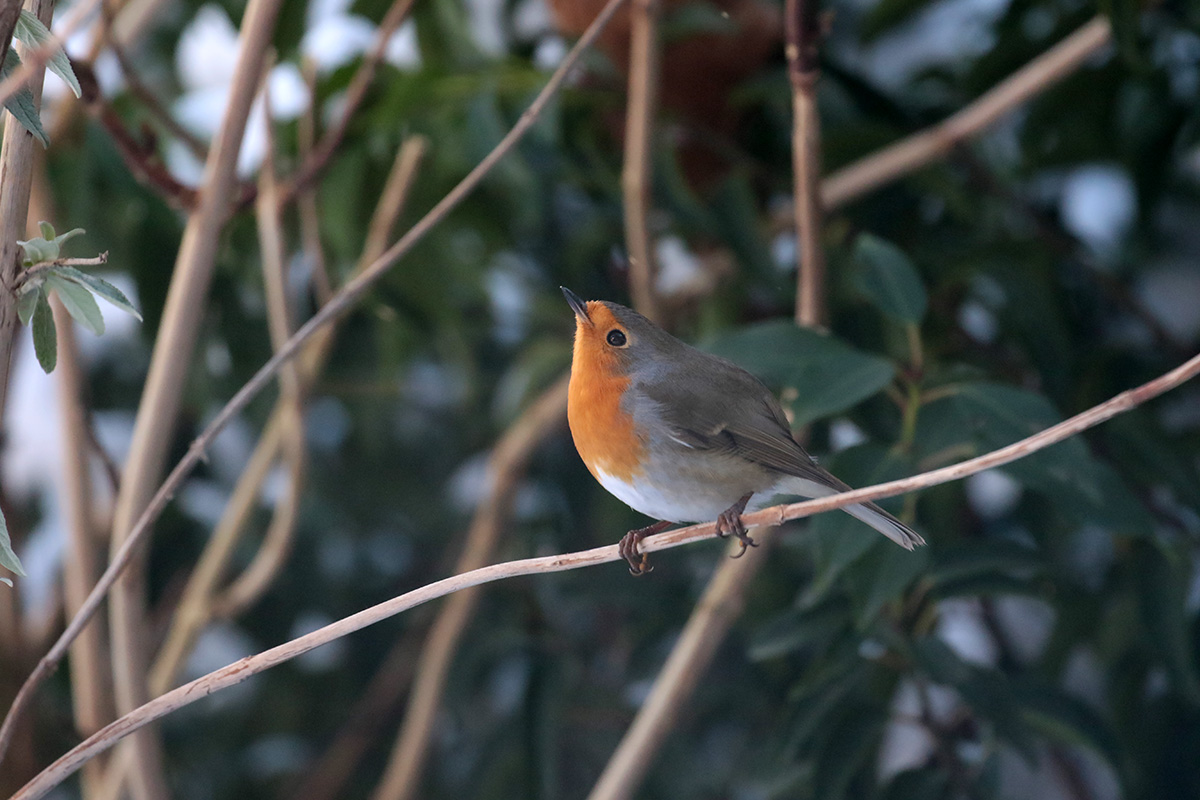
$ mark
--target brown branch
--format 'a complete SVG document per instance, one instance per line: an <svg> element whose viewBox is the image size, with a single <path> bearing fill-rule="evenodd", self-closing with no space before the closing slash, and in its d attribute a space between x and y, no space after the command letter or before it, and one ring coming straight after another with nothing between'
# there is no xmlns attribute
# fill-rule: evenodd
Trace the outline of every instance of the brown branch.
<svg viewBox="0 0 1200 800"><path fill-rule="evenodd" d="M81 87L81 99L88 114L106 130L122 159L137 181L163 198L172 208L188 212L196 207L198 191L177 181L161 161L153 144L139 140L126 126L124 121L106 100L100 91L94 74L87 64L77 63L74 68Z"/></svg>
<svg viewBox="0 0 1200 800"><path fill-rule="evenodd" d="M24 127L16 123L9 114L0 149L0 420L3 420L12 355L19 324L17 314L16 279L22 260L22 250L16 241L24 239L32 184L35 138ZM16 72L28 71L30 77L36 73L37 78L31 88L35 107L40 109L42 69L28 50L23 48L24 63ZM30 10L47 25L53 15L54 0L34 0ZM4 749L0 742L0 757ZM8 98L5 94L0 101Z"/></svg>
<svg viewBox="0 0 1200 800"><path fill-rule="evenodd" d="M320 229L320 219L315 182L311 182L298 191L296 201L303 250L308 259L312 273L312 282L319 305L328 302L333 294L333 286L321 240ZM297 130L297 144L299 161L303 163L311 158L316 139L317 93L317 68L311 60L305 59L301 67L309 97L309 102L298 123Z"/></svg>
<svg viewBox="0 0 1200 800"><path fill-rule="evenodd" d="M184 458L178 463L151 499L110 562L88 599L53 646L40 661L22 686L0 730L0 752L11 737L12 727L37 688L56 667L81 628L95 612L113 583L132 559L140 542L188 474L201 459L215 436L268 384L284 362L296 355L304 343L353 306L375 282L466 197L532 127L545 107L562 85L570 71L625 0L610 0L552 75L542 90L513 127L488 155L416 224L297 331L288 341L228 402L192 444Z"/></svg>
<svg viewBox="0 0 1200 800"><path fill-rule="evenodd" d="M63 436L63 489L67 526L67 546L63 558L65 609L68 614L75 614L101 572L98 544L93 529L93 495L90 471L90 448L87 417L83 404L83 380L73 322L58 298L51 299L57 330L57 363ZM110 679L104 649L102 620L94 620L71 647L71 689L76 730L84 738L99 730L112 716ZM94 797L98 779L102 777L102 763L86 765L83 776L83 797Z"/></svg>
<svg viewBox="0 0 1200 800"><path fill-rule="evenodd" d="M197 210L188 219L173 273L135 425L121 489L115 505L112 542L113 559L123 550L159 481L175 421L216 258L217 245L226 218L235 181L235 167L250 108L260 81L281 0L250 0L242 19L240 48L224 119L208 158ZM118 709L124 712L144 702L147 695L147 654L145 642L145 548L138 548L136 562L114 586L109 606L113 649L114 688ZM132 738L136 768L127 771L133 800L149 800L166 795L159 742L148 730Z"/></svg>
<svg viewBox="0 0 1200 800"><path fill-rule="evenodd" d="M301 190L310 183L323 171L343 141L351 120L364 100L378 68L386 52L387 45L391 37L408 16L414 0L394 0L377 29L372 49L366 55L348 85L342 112L337 124L325 134L310 156L300 167L296 175L282 185L279 192L279 202L284 206L290 204ZM254 192L248 192L240 200L242 206L248 205L254 201Z"/></svg>
<svg viewBox="0 0 1200 800"><path fill-rule="evenodd" d="M656 263L652 235L650 230L653 141L654 122L659 80L660 44L658 38L659 0L634 0L631 12L631 36L624 158L621 182L624 201L625 234L629 256L628 260L630 292L634 307L650 319L662 322L655 291Z"/></svg>
<svg viewBox="0 0 1200 800"><path fill-rule="evenodd" d="M482 590L474 588L455 594L441 610L422 649L416 677L400 733L380 784L372 795L375 800L407 800L417 795L422 770L453 655L480 598ZM492 482L486 498L476 512L455 572L466 573L484 566L491 560L509 516L513 497L533 452L565 419L568 376L564 376L547 389L519 418L499 441L489 460L488 471Z"/></svg>
<svg viewBox="0 0 1200 800"><path fill-rule="evenodd" d="M937 125L911 135L832 174L822 185L821 198L826 208L840 207L851 200L913 172L931 162L945 157L958 143L975 136L1009 112L1049 88L1075 71L1090 57L1106 46L1112 39L1111 27L1107 16L1099 15L966 107Z"/></svg>
<svg viewBox="0 0 1200 800"><path fill-rule="evenodd" d="M21 271L16 280L16 287L19 288L29 281L42 273L61 266L97 266L107 263L109 253L105 251L95 257L77 258L60 258L36 263Z"/></svg>
<svg viewBox="0 0 1200 800"><path fill-rule="evenodd" d="M819 71L817 55L820 35L817 0L787 0L785 15L787 41L786 50L794 116L792 138L794 200L797 264L796 324L817 329L823 325L824 310L825 260L821 242L822 214L820 183L820 127L816 93Z"/></svg>
<svg viewBox="0 0 1200 800"><path fill-rule="evenodd" d="M431 600L481 584L519 576L558 572L622 560L616 544L580 552L506 562L439 580L349 616L303 636L228 665L157 698L118 719L55 761L18 792L11 800L34 800L43 796L91 758L146 725L178 709L322 645ZM1200 354L1178 367L1134 389L1122 393L1067 420L1007 446L951 466L894 481L793 504L776 506L743 516L747 527L772 526L853 504L882 499L954 481L988 469L1000 467L1065 440L1152 399L1200 374ZM714 523L708 523L673 530L645 539L641 545L646 552L657 552L717 536Z"/></svg>
<svg viewBox="0 0 1200 800"><path fill-rule="evenodd" d="M150 672L151 691L157 695L170 689L198 634L211 620L214 610L212 599L256 502L262 484L275 461L283 441L284 409L282 398L277 403L243 473L239 478L229 502L186 587L165 641ZM386 188L372 216L369 230L381 230L388 235L399 217L424 149L424 137L412 137L402 145L387 181L391 191ZM310 386L323 369L333 345L336 326L330 326L305 344L299 360L304 386ZM360 272L380 254L372 251L371 236L357 265Z"/></svg>
<svg viewBox="0 0 1200 800"><path fill-rule="evenodd" d="M730 628L744 609L746 588L766 562L776 540L778 527L770 527L759 532L757 540L762 547L749 551L741 558L724 560L717 568L696 605L647 697L589 795L587 800L615 800L633 797L683 706L692 694ZM740 545L732 542L731 553Z"/></svg>
<svg viewBox="0 0 1200 800"><path fill-rule="evenodd" d="M422 629L413 628L406 631L392 647L342 725L332 743L306 773L296 780L286 795L293 800L334 800L346 796L345 783L358 772L360 761L378 740L382 726L395 718L399 704L415 672L416 660L421 648Z"/></svg>
<svg viewBox="0 0 1200 800"><path fill-rule="evenodd" d="M288 491L279 502L262 543L250 564L225 592L214 601L213 611L217 616L232 617L254 604L270 586L291 550L305 481L307 458L303 419L305 390L299 363L292 360L280 370L281 394L279 404L282 414L282 449L288 473ZM258 201L256 207L271 343L277 351L294 332L287 300L287 273L277 191L270 95L264 80L264 114L268 132L267 152L260 173Z"/></svg>
<svg viewBox="0 0 1200 800"><path fill-rule="evenodd" d="M22 0L0 0L0 65L4 62L8 53L18 19L23 5Z"/></svg>

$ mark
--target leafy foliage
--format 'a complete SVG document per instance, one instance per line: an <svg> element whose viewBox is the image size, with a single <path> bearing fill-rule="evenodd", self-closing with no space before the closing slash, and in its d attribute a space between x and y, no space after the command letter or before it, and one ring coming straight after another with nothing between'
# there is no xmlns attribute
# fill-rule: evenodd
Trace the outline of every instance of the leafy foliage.
<svg viewBox="0 0 1200 800"><path fill-rule="evenodd" d="M739 122L688 118L684 104L666 105L656 139L653 230L683 243L684 259L660 258L676 333L750 369L780 395L804 444L845 481L859 486L949 464L1015 441L1164 372L1200 349L1195 232L1200 229L1200 116L1193 53L1200 19L1187 4L1103 3L1118 44L947 158L828 214L828 332L800 330L790 322L796 276L789 229L791 97L781 48L721 102ZM885 503L931 543L908 554L841 512L787 526L731 632L652 765L638 797L988 800L1027 795L1158 800L1200 793L1200 615L1196 598L1200 527L1200 390L1191 386L1001 471ZM571 316L555 287L624 302L620 143L623 78L607 56L595 54L522 145L347 318L307 410L311 468L294 549L265 599L206 641L195 664L223 663L447 574L486 484L485 458L508 423L570 364ZM446 692L420 797L582 798L591 788L694 607L722 551L702 546L657 555L654 575L635 581L618 565L489 586L445 680ZM418 0L413 10L420 65L384 67L317 186L320 240L335 285L351 274L394 154L405 136L423 134L432 145L397 230L407 230L501 138L541 83L558 35L528 33L523 3L500 4L499 46L482 48L462 3ZM841 5L822 51L820 90L824 163L828 172L954 113L1084 23L1092 8L1053 0L988 5L885 0L864 6ZM367 752L337 797L369 797L380 779L403 702L352 714L394 645L429 623L424 611L375 627L241 685L237 699L162 722L175 797L299 797L343 725L371 727ZM182 226L171 207L131 175L103 128L86 119L46 153L57 214L87 229L131 275L148 322L132 338L107 333L89 366L88 394L99 418L113 425L135 413ZM253 219L238 213L224 232L201 340L184 395L175 452L270 355ZM560 430L538 450L517 490L496 560L597 546L647 522L597 487ZM195 564L270 402L252 404L229 437L155 528L148 575L153 602L170 603ZM62 265L26 282L19 306L44 367L54 356L47 292L54 289L81 324L95 324L95 295L137 315L127 296L90 273ZM144 43L144 66L170 94L178 44L197 6L187 3ZM721 2L665 14L672 43L731 30ZM275 44L285 65L297 61L308 3L289 1ZM316 98L324 121L352 78L354 62L321 72ZM297 319L313 312L309 255L290 261ZM281 169L299 164L296 122L277 122ZM29 264L58 259L51 230L30 244ZM124 92L111 101L131 127L150 117ZM46 689L56 716L69 700L63 682ZM254 510L253 532L266 528L273 493ZM377 21L387 3L365 0L354 11ZM293 254L303 239L290 213L286 241ZM235 553L234 573L254 557L250 543Z"/></svg>

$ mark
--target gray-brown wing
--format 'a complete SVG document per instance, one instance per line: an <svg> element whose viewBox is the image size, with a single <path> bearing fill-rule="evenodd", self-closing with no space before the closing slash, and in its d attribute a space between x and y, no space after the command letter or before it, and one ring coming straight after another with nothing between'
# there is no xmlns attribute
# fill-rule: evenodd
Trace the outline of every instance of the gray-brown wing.
<svg viewBox="0 0 1200 800"><path fill-rule="evenodd" d="M722 361L726 369L714 370L715 379L701 383L693 376L668 376L640 387L647 398L655 404L657 416L669 426L672 438L695 449L727 452L781 473L806 479L841 490L850 488L825 470L794 440L781 407L767 387L751 374Z"/></svg>

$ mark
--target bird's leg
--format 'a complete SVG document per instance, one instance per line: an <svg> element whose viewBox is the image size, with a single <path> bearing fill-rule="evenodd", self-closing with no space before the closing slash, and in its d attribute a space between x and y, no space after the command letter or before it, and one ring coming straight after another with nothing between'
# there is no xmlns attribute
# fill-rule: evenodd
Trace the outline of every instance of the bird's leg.
<svg viewBox="0 0 1200 800"><path fill-rule="evenodd" d="M621 539L618 545L620 555L628 562L630 573L634 575L641 575L649 572L653 569L648 563L648 555L639 551L639 542L648 536L656 534L670 527L673 523L669 521L659 521L648 526L630 531Z"/></svg>
<svg viewBox="0 0 1200 800"><path fill-rule="evenodd" d="M745 554L748 547L757 547L758 543L749 536L746 528L741 519L741 515L744 511L752 495L750 492L741 498L718 516L716 523L716 532L719 537L725 538L731 535L736 537L741 544L741 550L732 558L738 558Z"/></svg>

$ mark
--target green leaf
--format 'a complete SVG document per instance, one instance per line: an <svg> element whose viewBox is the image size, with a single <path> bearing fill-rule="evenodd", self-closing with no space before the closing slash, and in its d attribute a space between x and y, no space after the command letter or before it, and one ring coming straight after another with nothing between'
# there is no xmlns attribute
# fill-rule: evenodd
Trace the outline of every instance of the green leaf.
<svg viewBox="0 0 1200 800"><path fill-rule="evenodd" d="M27 287L19 297L18 302L18 316L22 325L28 325L36 307L39 293L38 287Z"/></svg>
<svg viewBox="0 0 1200 800"><path fill-rule="evenodd" d="M750 643L748 654L751 660L762 661L807 648L822 648L829 639L848 625L849 604L841 597L832 597L811 608L794 608L770 621L757 632Z"/></svg>
<svg viewBox="0 0 1200 800"><path fill-rule="evenodd" d="M0 566L20 576L25 576L25 572L19 559L13 550L5 518L2 509L0 509ZM6 578L0 578L5 583L11 586L13 582Z"/></svg>
<svg viewBox="0 0 1200 800"><path fill-rule="evenodd" d="M1187 607L1189 566L1182 558L1151 543L1138 543L1134 553L1134 564L1142 624L1152 647L1165 664L1172 677L1178 691L1193 704L1200 704L1200 674L1193 654L1192 623Z"/></svg>
<svg viewBox="0 0 1200 800"><path fill-rule="evenodd" d="M102 335L105 327L103 317L97 304L90 291L82 285L59 276L56 271L51 270L46 281L47 285L56 291L63 305L73 318L97 336Z"/></svg>
<svg viewBox="0 0 1200 800"><path fill-rule="evenodd" d="M1128 66L1138 69L1146 66L1145 49L1142 40L1140 17L1142 0L1100 0L1099 4L1101 12L1109 17L1114 38L1119 53Z"/></svg>
<svg viewBox="0 0 1200 800"><path fill-rule="evenodd" d="M83 235L86 231L81 228L75 228L64 233L54 237L52 241L61 249L62 245L76 236ZM52 226L49 230L53 231Z"/></svg>
<svg viewBox="0 0 1200 800"><path fill-rule="evenodd" d="M113 285L102 279L84 272L72 267L61 267L54 270L57 275L80 284L113 305L130 314L142 322L142 317L140 313L123 293Z"/></svg>
<svg viewBox="0 0 1200 800"><path fill-rule="evenodd" d="M42 143L43 147L48 147L49 143L48 137L42 125L37 106L32 93L28 86L22 86L5 101L4 106L20 124ZM10 49L8 54L0 68L0 80L7 78L12 71L21 63L14 49Z"/></svg>
<svg viewBox="0 0 1200 800"><path fill-rule="evenodd" d="M788 321L778 320L745 327L707 343L705 349L733 361L756 375L774 389L791 388L796 390L794 398L784 400L793 412L793 424L797 426L844 411L881 390L893 379L894 368L890 361L860 351L831 336L798 327Z"/></svg>
<svg viewBox="0 0 1200 800"><path fill-rule="evenodd" d="M43 370L48 374L53 371L56 363L57 338L53 314L48 302L46 291L43 287L38 292L38 299L32 319L32 332L36 356Z"/></svg>
<svg viewBox="0 0 1200 800"><path fill-rule="evenodd" d="M16 242L23 248L24 253L23 260L23 265L28 267L40 263L57 259L60 253L57 243L39 237L29 240Z"/></svg>
<svg viewBox="0 0 1200 800"><path fill-rule="evenodd" d="M1064 744L1086 747L1105 759L1120 774L1122 765L1121 750L1113 730L1106 721L1080 700L1067 694L1055 686L1033 679L1020 679L1010 684L1020 717L1025 724L1045 737Z"/></svg>
<svg viewBox="0 0 1200 800"><path fill-rule="evenodd" d="M55 239L56 234L55 229L52 224L46 221L39 221L39 229L44 240L51 241Z"/></svg>
<svg viewBox="0 0 1200 800"><path fill-rule="evenodd" d="M723 14L714 3L701 1L690 2L664 12L660 24L660 35L663 42L668 43L690 38L702 34L716 34L731 35L739 32L739 26L727 14Z"/></svg>
<svg viewBox="0 0 1200 800"><path fill-rule="evenodd" d="M40 47L52 39L52 34L36 16L27 10L21 10L14 32L16 38L30 48ZM81 96L81 87L64 50L58 46L47 63L48 68L57 75L66 83L77 98Z"/></svg>
<svg viewBox="0 0 1200 800"><path fill-rule="evenodd" d="M857 289L885 314L903 322L919 324L927 309L927 299L924 286L917 271L905 253L892 243L869 234L862 234L856 239L855 258L860 268L854 277Z"/></svg>

